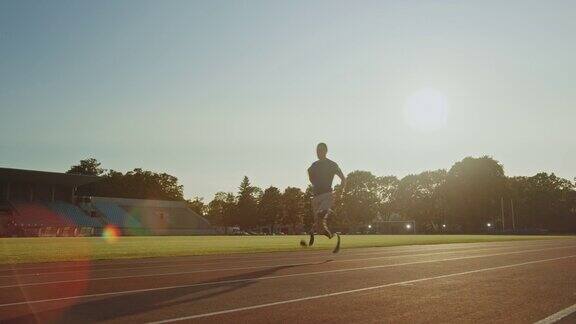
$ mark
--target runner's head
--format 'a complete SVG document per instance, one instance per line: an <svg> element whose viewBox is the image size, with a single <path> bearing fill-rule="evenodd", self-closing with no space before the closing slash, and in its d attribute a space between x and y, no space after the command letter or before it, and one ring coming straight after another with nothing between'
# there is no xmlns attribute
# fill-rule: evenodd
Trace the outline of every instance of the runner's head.
<svg viewBox="0 0 576 324"><path fill-rule="evenodd" d="M325 159L328 151L327 145L324 143L319 143L317 146L317 155L319 159Z"/></svg>

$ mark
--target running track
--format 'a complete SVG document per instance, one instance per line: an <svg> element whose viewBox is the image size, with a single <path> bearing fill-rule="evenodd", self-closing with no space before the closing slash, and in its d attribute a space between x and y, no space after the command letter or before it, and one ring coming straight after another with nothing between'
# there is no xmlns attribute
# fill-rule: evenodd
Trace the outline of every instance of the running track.
<svg viewBox="0 0 576 324"><path fill-rule="evenodd" d="M218 256L120 260L91 262L30 264L14 266L0 266L0 322L68 322L72 323L99 322L161 322L166 321L235 323L282 322L331 323L335 322L412 323L448 322L453 323L473 322L532 323L542 320L546 323L576 323L576 238L567 238L560 240L437 245L383 248L345 249L337 256L325 251L312 251Z"/></svg>

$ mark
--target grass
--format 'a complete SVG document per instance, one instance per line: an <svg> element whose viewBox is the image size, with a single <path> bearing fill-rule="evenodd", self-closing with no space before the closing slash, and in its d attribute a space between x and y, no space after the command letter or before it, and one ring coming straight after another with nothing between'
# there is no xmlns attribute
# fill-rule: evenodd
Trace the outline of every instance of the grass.
<svg viewBox="0 0 576 324"><path fill-rule="evenodd" d="M119 237L115 243L99 237L73 238L6 238L0 239L0 264L7 264L37 262L93 260L156 257L239 253L285 251L294 251L304 249L299 246L299 241L306 236L175 236L171 237L161 236L150 236L146 237ZM561 236L460 235L348 235L342 237L342 247L346 248L433 244L485 242L547 239L562 238ZM318 237L314 249L332 249L335 243L323 237Z"/></svg>

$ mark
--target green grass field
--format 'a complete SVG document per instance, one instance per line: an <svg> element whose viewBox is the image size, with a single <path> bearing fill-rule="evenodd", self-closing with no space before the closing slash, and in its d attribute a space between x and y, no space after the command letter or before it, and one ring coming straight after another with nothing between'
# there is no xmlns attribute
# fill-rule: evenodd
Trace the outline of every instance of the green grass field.
<svg viewBox="0 0 576 324"><path fill-rule="evenodd" d="M299 241L306 236L201 236L179 237L152 236L148 237L121 237L115 242L111 243L100 237L76 238L6 238L0 239L0 264L59 261L115 259L218 254L283 251L294 251L310 248L300 248ZM342 248L375 247L430 244L505 241L522 240L536 240L556 238L567 238L562 236L515 236L493 235L348 235L342 237ZM313 249L332 249L335 242L319 236Z"/></svg>

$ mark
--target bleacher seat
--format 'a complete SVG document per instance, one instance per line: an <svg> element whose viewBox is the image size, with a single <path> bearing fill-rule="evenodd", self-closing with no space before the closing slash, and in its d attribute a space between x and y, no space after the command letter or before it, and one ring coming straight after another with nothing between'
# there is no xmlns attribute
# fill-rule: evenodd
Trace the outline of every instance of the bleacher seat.
<svg viewBox="0 0 576 324"><path fill-rule="evenodd" d="M60 201L54 201L45 203L48 208L49 208L59 216L68 219L70 223L74 225L80 227L89 227L98 228L103 226L97 219L93 218L88 215L82 210L77 206L66 202Z"/></svg>
<svg viewBox="0 0 576 324"><path fill-rule="evenodd" d="M49 208L43 204L36 202L13 201L12 205L17 212L13 215L16 224L19 224L25 226L40 227L55 226L53 227L64 226L73 226L73 222L69 218L58 215Z"/></svg>
<svg viewBox="0 0 576 324"><path fill-rule="evenodd" d="M208 221L188 208L185 202L181 201L168 201L136 199L97 197L92 197L92 204L106 218L108 222L126 230L127 235L185 235L214 234L215 232Z"/></svg>
<svg viewBox="0 0 576 324"><path fill-rule="evenodd" d="M107 222L120 228L141 228L142 226L140 222L133 217L124 209L114 203L110 202L97 201L93 203L94 207L102 214L104 215Z"/></svg>

